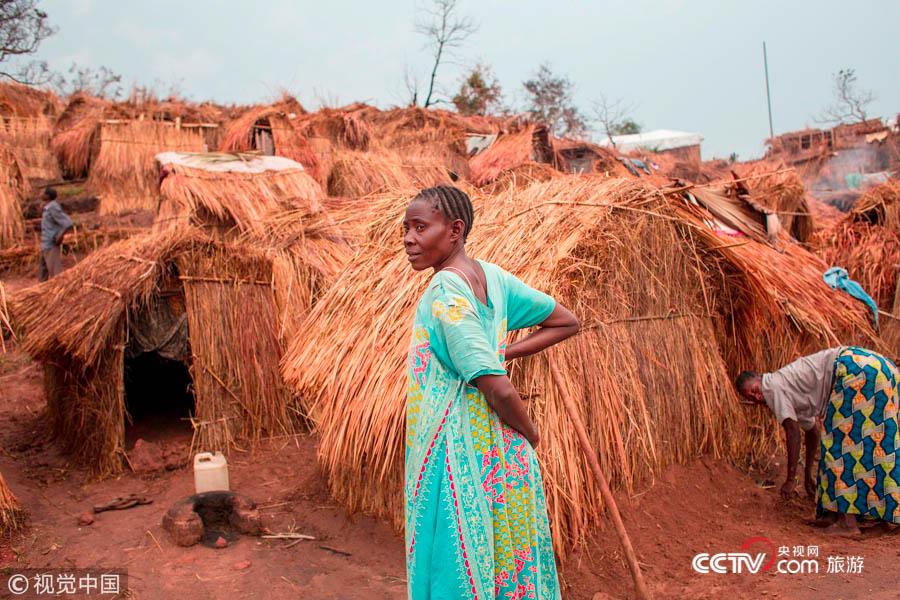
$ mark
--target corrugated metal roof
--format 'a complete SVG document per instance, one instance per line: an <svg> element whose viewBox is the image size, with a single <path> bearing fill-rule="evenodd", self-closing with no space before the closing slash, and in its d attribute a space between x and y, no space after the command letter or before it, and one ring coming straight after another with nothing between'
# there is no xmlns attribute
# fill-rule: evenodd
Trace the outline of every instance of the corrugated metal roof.
<svg viewBox="0 0 900 600"><path fill-rule="evenodd" d="M669 150L684 147L698 145L702 142L703 136L696 133L662 129L627 135L611 136L618 151L626 152L637 149L645 149L655 151ZM598 143L607 147L612 145L607 138Z"/></svg>

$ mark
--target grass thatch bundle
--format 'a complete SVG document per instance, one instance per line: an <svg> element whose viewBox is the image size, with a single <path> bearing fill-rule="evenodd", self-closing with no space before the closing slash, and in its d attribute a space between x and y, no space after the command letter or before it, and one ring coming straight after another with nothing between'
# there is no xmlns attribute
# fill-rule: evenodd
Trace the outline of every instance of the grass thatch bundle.
<svg viewBox="0 0 900 600"><path fill-rule="evenodd" d="M0 533L5 534L16 531L23 525L26 515L19 502L9 487L4 477L0 473Z"/></svg>
<svg viewBox="0 0 900 600"><path fill-rule="evenodd" d="M328 140L330 144L343 149L364 151L368 150L373 136L372 129L364 119L362 110L354 109L348 110L340 109L324 108L314 113L310 113L304 116L298 126L298 130L309 139L321 139Z"/></svg>
<svg viewBox="0 0 900 600"><path fill-rule="evenodd" d="M91 160L98 150L98 133L100 122L111 109L111 103L87 94L79 93L72 97L56 122L51 143L51 148L65 174L72 178L82 178L88 175Z"/></svg>
<svg viewBox="0 0 900 600"><path fill-rule="evenodd" d="M56 133L51 140L51 149L59 162L64 173L70 178L82 178L88 175L91 159L96 147L97 134L99 118L85 117L77 121L70 127Z"/></svg>
<svg viewBox="0 0 900 600"><path fill-rule="evenodd" d="M0 148L0 249L8 249L20 243L24 235L24 220L21 201L28 195L28 184L19 168L19 164L14 153L8 149Z"/></svg>
<svg viewBox="0 0 900 600"><path fill-rule="evenodd" d="M100 196L100 214L118 214L140 210L155 210L157 206L159 174L155 159L156 154L167 151L182 152L202 152L206 150L202 136L195 130L181 129L170 123L151 121L132 121L117 123L102 123L99 138L99 151L91 166L88 187Z"/></svg>
<svg viewBox="0 0 900 600"><path fill-rule="evenodd" d="M12 324L5 287L0 280L0 348L4 353L6 350L5 341L8 336L12 338L14 337L14 331Z"/></svg>
<svg viewBox="0 0 900 600"><path fill-rule="evenodd" d="M700 261L701 252L721 252L722 241L710 230L709 238L691 233L706 226L689 214L677 217L658 193L632 180L569 177L556 179L492 197L476 196L476 225L470 237L470 254L496 263L556 297L576 312L584 325L583 333L549 355L564 373L568 393L576 399L592 440L615 486L627 489L673 462L684 462L703 452L740 459L771 440L770 430L757 425L736 399L719 341L724 331L716 285L736 286L733 295L760 293L759 282L730 279L724 268L750 267L744 262ZM398 522L402 509L403 438L406 348L414 306L428 279L410 272L399 237L383 233L396 230L409 196L395 197L390 221L372 232L372 251L358 255L304 321L284 360L284 377L302 399L321 434L320 457L333 493L351 509L370 511ZM556 389L551 385L545 357L536 357L513 365L513 379L543 431L541 458L557 548L565 550L596 526L603 506L578 449ZM763 287L766 302L777 302L769 287ZM778 252L750 241L765 255ZM793 338L810 337L810 332L794 330ZM823 283L816 294L831 295Z"/></svg>
<svg viewBox="0 0 900 600"><path fill-rule="evenodd" d="M315 212L321 211L322 188L298 163L279 157L217 153L194 154L178 153L165 153L158 157L161 166L167 173L160 186L160 204L156 222L158 226L169 226L186 222L227 230L236 227L241 231L261 229L266 216L273 212L292 208Z"/></svg>
<svg viewBox="0 0 900 600"><path fill-rule="evenodd" d="M846 269L851 278L859 282L873 298L881 309L890 311L894 301L897 277L897 270L900 263L900 232L894 231L880 225L856 221L850 216L829 229L821 230L816 237L818 252L829 266L840 266Z"/></svg>
<svg viewBox="0 0 900 600"><path fill-rule="evenodd" d="M886 182L873 187L865 192L856 202L851 210L856 220L864 221L881 225L894 232L900 233L900 179L891 179Z"/></svg>
<svg viewBox="0 0 900 600"><path fill-rule="evenodd" d="M50 140L52 132L52 124L49 118L40 115L33 117L23 117L13 116L0 118L0 143L14 152L24 175L28 179L53 180L60 178L60 168L50 148Z"/></svg>
<svg viewBox="0 0 900 600"><path fill-rule="evenodd" d="M64 244L64 253L69 253L81 256L86 255L120 240L128 238L147 231L146 227L130 226L111 226L105 224L99 227L87 229L76 225L74 229L66 236ZM0 275L15 274L36 274L38 269L40 254L39 245L35 239L4 250L0 248Z"/></svg>
<svg viewBox="0 0 900 600"><path fill-rule="evenodd" d="M48 410L55 433L65 449L102 474L121 470L124 451L126 354L153 351L139 345L160 306L179 305L185 317L190 356L185 359L193 381L195 442L204 449L224 449L241 440L253 441L264 435L291 432L289 399L280 380L278 365L281 357L270 263L251 247L220 245L187 228L171 228L118 242L95 253L49 282L20 291L12 300L12 311L24 350L44 364Z"/></svg>
<svg viewBox="0 0 900 600"><path fill-rule="evenodd" d="M501 171L494 181L484 188L485 193L495 194L500 193L511 187L518 189L527 187L534 183L543 182L564 176L561 172L549 164L536 162L527 162L520 165Z"/></svg>
<svg viewBox="0 0 900 600"><path fill-rule="evenodd" d="M450 183L451 179L447 170L442 163L433 159L406 157L389 150L383 150L364 152L334 150L334 159L328 179L328 194L333 196L357 198L394 189L423 188Z"/></svg>
<svg viewBox="0 0 900 600"><path fill-rule="evenodd" d="M58 113L61 107L61 102L55 94L22 84L11 82L2 82L0 86L0 115L5 116L32 117L43 116L52 118Z"/></svg>
<svg viewBox="0 0 900 600"><path fill-rule="evenodd" d="M20 273L27 269L33 269L37 272L39 256L39 247L35 244L19 245L6 249L0 249L0 275L6 275L10 273Z"/></svg>

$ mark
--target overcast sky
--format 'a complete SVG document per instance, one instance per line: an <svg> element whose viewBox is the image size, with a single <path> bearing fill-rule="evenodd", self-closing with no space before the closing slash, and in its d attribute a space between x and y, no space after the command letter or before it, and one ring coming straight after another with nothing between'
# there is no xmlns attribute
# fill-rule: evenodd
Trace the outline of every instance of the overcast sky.
<svg viewBox="0 0 900 600"><path fill-rule="evenodd" d="M768 131L762 52L763 39L768 45L775 133L809 126L831 99L831 74L844 67L856 68L860 85L878 95L870 111L880 117L900 112L900 43L897 38L900 4L897 0L858 0L852 3L827 0L633 0L627 3L596 0L460 0L460 9L480 26L459 53L459 61L439 71L439 80L447 91L457 87L462 69L480 61L493 67L508 103L519 108L524 102L521 83L544 61L574 82L576 103L589 115L592 100L602 93L634 104L633 117L646 129L666 128L702 133L704 159L737 152L743 160L761 154ZM291 91L308 107L361 100L382 107L405 103L403 75L407 67L425 77L429 64L422 38L413 31L417 12L425 0L268 0L259 2L196 0L139 2L104 0L44 0L42 5L59 31L43 43L38 55L56 69L65 71L73 62L83 66L107 66L131 81L167 90L172 82L190 99L253 104L273 99L282 88Z"/></svg>

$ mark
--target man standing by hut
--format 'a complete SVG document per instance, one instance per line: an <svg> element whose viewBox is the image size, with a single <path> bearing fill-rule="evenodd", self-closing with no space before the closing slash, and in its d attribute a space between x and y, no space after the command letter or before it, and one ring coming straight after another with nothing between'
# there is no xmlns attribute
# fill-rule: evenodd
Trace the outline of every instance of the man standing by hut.
<svg viewBox="0 0 900 600"><path fill-rule="evenodd" d="M858 533L857 518L863 518L900 524L900 432L898 428L898 386L900 374L891 360L870 350L857 347L836 347L802 357L777 371L763 374L746 371L737 378L736 387L744 397L769 407L785 430L788 456L787 478L780 491L785 498L794 494L796 469L800 451L801 430L805 431L806 457L805 488L808 494L816 497L817 517L835 516L836 520L828 533L849 534ZM817 446L821 451L817 482L814 478Z"/></svg>
<svg viewBox="0 0 900 600"><path fill-rule="evenodd" d="M41 226L41 237L39 275L39 280L43 282L57 275L62 271L61 252L61 246L65 235L73 226L72 220L64 211L56 199L57 194L55 189L48 186L42 194L43 208Z"/></svg>

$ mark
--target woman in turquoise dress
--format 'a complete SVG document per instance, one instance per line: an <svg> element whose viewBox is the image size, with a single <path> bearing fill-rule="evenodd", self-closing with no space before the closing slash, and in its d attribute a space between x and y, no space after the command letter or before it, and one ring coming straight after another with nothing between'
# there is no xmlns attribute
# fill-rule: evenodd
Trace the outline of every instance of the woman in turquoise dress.
<svg viewBox="0 0 900 600"><path fill-rule="evenodd" d="M560 595L541 474L534 449L541 438L520 397L507 376L503 361L533 354L576 334L580 325L574 315L545 294L531 288L496 265L467 257L464 243L475 219L469 197L456 187L444 186L423 190L408 206L404 221L404 244L413 270L434 269L434 274L418 305L409 352L406 427L405 524L409 597L414 600L502 599L558 600ZM507 347L508 331L540 326L523 339Z"/></svg>

